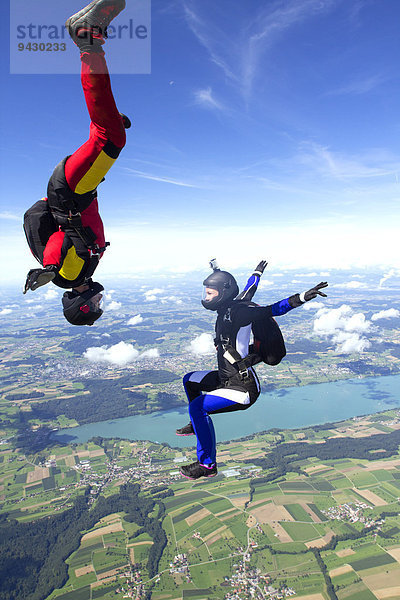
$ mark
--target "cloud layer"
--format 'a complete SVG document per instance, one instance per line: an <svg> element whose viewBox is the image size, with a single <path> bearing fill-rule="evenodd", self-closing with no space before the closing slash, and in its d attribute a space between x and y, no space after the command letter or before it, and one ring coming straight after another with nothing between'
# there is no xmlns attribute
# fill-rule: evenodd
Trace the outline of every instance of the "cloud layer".
<svg viewBox="0 0 400 600"><path fill-rule="evenodd" d="M86 359L93 363L102 362L118 366L125 366L130 363L147 358L156 358L160 355L158 349L151 349L141 353L131 345L122 341L117 344L111 346L91 347L86 350L83 355Z"/></svg>
<svg viewBox="0 0 400 600"><path fill-rule="evenodd" d="M158 296L164 292L164 290L160 288L154 288L144 292L145 300L145 301L149 302L153 302L157 300L157 296Z"/></svg>
<svg viewBox="0 0 400 600"><path fill-rule="evenodd" d="M351 307L347 305L343 305L336 309L321 308L317 313L313 328L315 333L332 340L336 345L336 352L343 354L349 354L355 352L362 352L370 346L368 339L363 335L371 329L371 323L365 317L364 313L354 313Z"/></svg>
<svg viewBox="0 0 400 600"><path fill-rule="evenodd" d="M215 349L213 339L210 334L203 333L190 342L190 352L197 355L205 355L214 353Z"/></svg>
<svg viewBox="0 0 400 600"><path fill-rule="evenodd" d="M376 321L381 319L396 318L400 316L400 311L396 309L392 308L391 309L383 310L373 314L371 317L371 321Z"/></svg>
<svg viewBox="0 0 400 600"><path fill-rule="evenodd" d="M119 302L114 300L111 300L107 307L107 311L118 311L122 306L123 305Z"/></svg>
<svg viewBox="0 0 400 600"><path fill-rule="evenodd" d="M324 304L322 302L314 301L310 301L312 302L308 302L303 306L303 310L309 311L310 310L318 310L324 308Z"/></svg>
<svg viewBox="0 0 400 600"><path fill-rule="evenodd" d="M141 323L144 321L143 317L139 314L134 316L128 320L128 325L136 325Z"/></svg>

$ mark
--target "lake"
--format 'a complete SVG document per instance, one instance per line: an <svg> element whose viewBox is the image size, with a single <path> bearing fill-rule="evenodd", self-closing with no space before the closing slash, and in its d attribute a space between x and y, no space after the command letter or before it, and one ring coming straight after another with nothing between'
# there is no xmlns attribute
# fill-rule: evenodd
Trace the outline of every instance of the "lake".
<svg viewBox="0 0 400 600"><path fill-rule="evenodd" d="M364 415L400 407L400 375L348 380L283 389L261 394L255 405L247 410L212 416L218 441L235 439L272 428L291 429L344 420L355 416ZM180 437L175 435L175 429L189 422L187 410L183 408L169 411L159 412L88 424L55 432L52 437L64 443L82 443L95 436L107 438L122 438L132 440L148 440L158 442L165 442L172 446L181 447L194 446L195 440L194 436Z"/></svg>

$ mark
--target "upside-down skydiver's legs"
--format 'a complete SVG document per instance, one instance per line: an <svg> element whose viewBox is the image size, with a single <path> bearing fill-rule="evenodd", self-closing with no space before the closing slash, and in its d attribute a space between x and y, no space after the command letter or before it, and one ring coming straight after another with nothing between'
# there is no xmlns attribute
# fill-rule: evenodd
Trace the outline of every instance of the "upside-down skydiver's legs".
<svg viewBox="0 0 400 600"><path fill-rule="evenodd" d="M81 54L81 82L91 122L89 139L68 158L65 167L65 172L68 184L73 191L79 194L83 194L96 188L118 157L125 144L126 139L125 130L122 118L117 109L112 92L110 80L103 51L94 52L85 52Z"/></svg>

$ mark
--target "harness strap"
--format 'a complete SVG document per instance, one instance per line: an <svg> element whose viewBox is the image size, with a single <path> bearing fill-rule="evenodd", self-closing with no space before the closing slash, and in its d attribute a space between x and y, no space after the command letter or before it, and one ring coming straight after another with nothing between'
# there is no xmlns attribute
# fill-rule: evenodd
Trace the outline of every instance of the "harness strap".
<svg viewBox="0 0 400 600"><path fill-rule="evenodd" d="M80 238L85 246L90 250L93 255L98 255L105 251L110 244L109 242L105 242L105 246L101 247L94 243L96 239L96 236L90 227L83 227L81 217L81 213L69 211L68 216L53 211L53 216L57 224L63 229L72 229Z"/></svg>
<svg viewBox="0 0 400 600"><path fill-rule="evenodd" d="M244 359L232 345L228 344L224 346L224 352L223 357L231 364L235 366L238 370L240 376L243 381L249 380L250 378L248 369L254 364L252 356L248 354Z"/></svg>
<svg viewBox="0 0 400 600"><path fill-rule="evenodd" d="M223 354L223 358L237 369L242 381L247 382L251 379L249 372L249 368L260 362L256 354L250 352L244 359L237 350L232 345L230 339L231 322L230 318L224 318L228 315L226 312L223 318L224 330L220 335L221 336L215 338L214 341L216 347L221 346L224 352Z"/></svg>

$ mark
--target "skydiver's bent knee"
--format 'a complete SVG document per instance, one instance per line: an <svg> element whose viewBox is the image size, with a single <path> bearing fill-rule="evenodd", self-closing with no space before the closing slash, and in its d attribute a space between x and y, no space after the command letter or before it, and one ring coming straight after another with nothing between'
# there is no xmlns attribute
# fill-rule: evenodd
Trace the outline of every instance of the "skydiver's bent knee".
<svg viewBox="0 0 400 600"><path fill-rule="evenodd" d="M195 372L190 372L185 375L183 379L184 386L187 382L193 383L202 383L205 377L211 373L213 373L213 371L193 371Z"/></svg>
<svg viewBox="0 0 400 600"><path fill-rule="evenodd" d="M182 380L183 385L186 387L186 384L190 381L190 377L192 376L194 372L190 372L186 374L185 374Z"/></svg>
<svg viewBox="0 0 400 600"><path fill-rule="evenodd" d="M241 407L237 403L227 398L222 395L206 393L207 394L202 394L195 398L189 405L189 414L192 420L192 422L203 418L220 410L232 407Z"/></svg>
<svg viewBox="0 0 400 600"><path fill-rule="evenodd" d="M116 160L117 159L125 144L125 140L121 147L119 144L117 145L113 142L109 140L108 140L105 144L102 150L108 157L114 160Z"/></svg>
<svg viewBox="0 0 400 600"><path fill-rule="evenodd" d="M201 419L207 416L207 412L204 407L204 395L200 395L191 402L190 402L188 410L191 421L194 422L198 421L199 417Z"/></svg>
<svg viewBox="0 0 400 600"><path fill-rule="evenodd" d="M117 131L113 132L112 138L112 142L119 150L119 154L126 144L126 132L124 127L122 124L122 127Z"/></svg>

